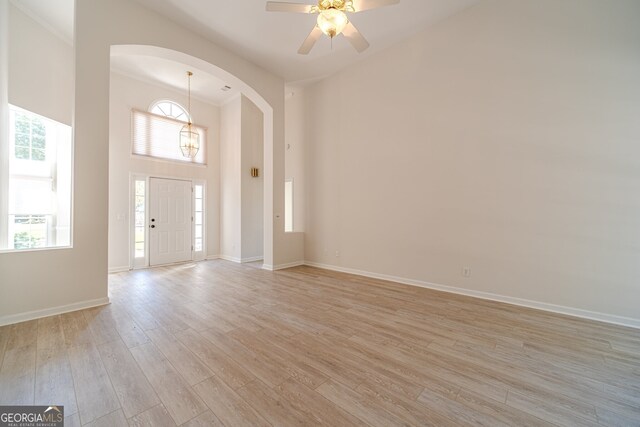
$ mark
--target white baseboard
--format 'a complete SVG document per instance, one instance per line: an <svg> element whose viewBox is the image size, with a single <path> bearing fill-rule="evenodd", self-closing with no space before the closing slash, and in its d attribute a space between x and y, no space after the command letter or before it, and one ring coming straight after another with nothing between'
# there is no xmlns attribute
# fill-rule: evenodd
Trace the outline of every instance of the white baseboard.
<svg viewBox="0 0 640 427"><path fill-rule="evenodd" d="M304 265L334 271L352 274L377 279L383 280L440 291L467 296L535 309L560 314L618 325L640 329L640 319L637 319L591 311L530 300L506 296L485 292L471 290L416 280L358 270L354 269L320 263L305 261Z"/></svg>
<svg viewBox="0 0 640 427"><path fill-rule="evenodd" d="M216 260L221 259L221 256L219 255L209 255L211 256L207 256L206 255L205 260Z"/></svg>
<svg viewBox="0 0 640 427"><path fill-rule="evenodd" d="M270 271L274 271L295 267L305 265L305 261L297 261L295 262L288 263L284 264L275 265L269 265L265 264L263 265L263 269Z"/></svg>
<svg viewBox="0 0 640 427"><path fill-rule="evenodd" d="M109 304L109 297L75 303L67 305L50 308L12 315L0 317L0 326L4 326L45 317L62 314L75 311Z"/></svg>
<svg viewBox="0 0 640 427"><path fill-rule="evenodd" d="M265 258L262 256L258 256L256 257L244 258L240 261L243 263L249 263L254 262L261 261Z"/></svg>
<svg viewBox="0 0 640 427"><path fill-rule="evenodd" d="M237 263L241 263L242 261L242 259L225 255L220 255L219 258L220 259Z"/></svg>
<svg viewBox="0 0 640 427"><path fill-rule="evenodd" d="M121 267L112 267L108 269L108 273L110 274L124 272L130 271L132 269L128 266L123 266Z"/></svg>

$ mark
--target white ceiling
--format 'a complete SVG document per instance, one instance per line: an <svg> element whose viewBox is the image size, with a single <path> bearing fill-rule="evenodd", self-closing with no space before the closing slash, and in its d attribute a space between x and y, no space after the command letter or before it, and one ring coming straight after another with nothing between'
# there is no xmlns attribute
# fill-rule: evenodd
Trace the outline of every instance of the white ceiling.
<svg viewBox="0 0 640 427"><path fill-rule="evenodd" d="M163 86L185 94L185 103L187 96L187 71L192 71L194 74L191 79L192 98L218 105L222 104L240 92L234 87L226 92L221 89L226 85L233 86L228 82L224 81L217 77L191 66L187 66L179 62L157 57L144 55L116 53L112 51L111 58L111 67L112 71L146 82Z"/></svg>
<svg viewBox="0 0 640 427"><path fill-rule="evenodd" d="M74 10L75 4L74 0L10 0L14 5L45 27L70 44L73 42L74 24Z"/></svg>
<svg viewBox="0 0 640 427"><path fill-rule="evenodd" d="M317 79L335 72L365 57L383 49L479 1L475 0L401 0L400 4L350 15L350 19L371 44L370 48L362 54L358 54L341 35L333 41L333 50L329 38L323 37L307 57L296 53L298 49L315 24L316 15L265 12L266 0L136 0L146 6L193 30L285 79L289 83ZM315 4L314 0L289 0L298 3Z"/></svg>
<svg viewBox="0 0 640 427"><path fill-rule="evenodd" d="M231 50L250 61L284 78L287 83L302 83L315 80L336 72L361 59L385 48L478 2L480 0L402 0L396 5L350 15L350 19L371 44L371 48L359 55L341 35L334 39L332 48L329 38L323 36L309 55L298 55L297 50L315 24L315 15L265 12L266 0L136 0L141 4L198 33L214 42ZM156 57L124 55L112 55L112 68L117 72L143 80L184 91L186 65ZM73 41L74 0L11 0L16 6L67 41ZM199 70L191 70L195 73L192 83L194 97L218 104L233 96L237 91L223 92L219 89L228 83ZM314 4L314 0L288 0L304 4Z"/></svg>

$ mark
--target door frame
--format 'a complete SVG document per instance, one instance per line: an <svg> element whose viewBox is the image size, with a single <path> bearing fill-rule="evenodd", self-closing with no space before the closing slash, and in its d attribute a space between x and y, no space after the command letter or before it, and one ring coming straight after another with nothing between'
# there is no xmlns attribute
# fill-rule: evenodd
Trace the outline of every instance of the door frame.
<svg viewBox="0 0 640 427"><path fill-rule="evenodd" d="M192 237L192 247L195 248L195 193L194 189L197 184L203 186L203 243L202 250L197 252L192 250L191 260L185 262L196 262L206 259L206 249L208 244L207 233L207 217L208 211L206 207L208 199L206 180L154 174L134 173L130 173L129 181L129 234L128 238L129 244L129 255L130 263L129 267L131 270L149 268L150 264L149 248L150 244L149 234L149 225L150 221L149 212L149 201L150 179L153 178L174 180L190 182L192 195L191 200L191 205L192 225L191 229ZM144 258L135 258L135 183L138 181L145 181L145 211L144 228L145 232L144 241Z"/></svg>

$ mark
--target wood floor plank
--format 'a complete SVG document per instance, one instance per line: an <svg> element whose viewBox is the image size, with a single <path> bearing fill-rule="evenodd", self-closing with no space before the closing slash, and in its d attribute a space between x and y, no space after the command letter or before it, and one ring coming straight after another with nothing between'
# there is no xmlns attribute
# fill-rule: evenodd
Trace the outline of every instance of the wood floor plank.
<svg viewBox="0 0 640 427"><path fill-rule="evenodd" d="M260 415L241 397L221 380L214 376L193 387L196 391L219 420L227 427L238 426L270 426L270 424Z"/></svg>
<svg viewBox="0 0 640 427"><path fill-rule="evenodd" d="M422 394L418 397L417 401L424 406L427 411L437 413L450 418L461 424L470 425L480 425L509 427L510 424L502 421L485 412L477 411L461 403L450 396L443 395L436 391L429 389L425 389Z"/></svg>
<svg viewBox="0 0 640 427"><path fill-rule="evenodd" d="M120 405L95 345L91 343L71 346L67 350L75 387L79 415L82 425L91 422L103 416L120 409Z"/></svg>
<svg viewBox="0 0 640 427"><path fill-rule="evenodd" d="M119 340L120 336L115 327L115 323L111 317L107 306L102 306L83 310L83 313L86 321L93 336L93 342L97 345L112 341Z"/></svg>
<svg viewBox="0 0 640 427"><path fill-rule="evenodd" d="M66 349L64 346L64 341L60 330L51 334L56 337L56 341L44 340L54 345L43 348L38 348L37 354L35 388L35 405L60 405L64 406L65 416L69 416L78 412L73 377Z"/></svg>
<svg viewBox="0 0 640 427"><path fill-rule="evenodd" d="M0 327L0 368L2 367L6 345L8 341L11 327L11 324L10 326L6 326Z"/></svg>
<svg viewBox="0 0 640 427"><path fill-rule="evenodd" d="M11 350L33 345L37 344L38 328L38 323L37 319L32 321L24 322L16 324L10 326L8 339L5 350Z"/></svg>
<svg viewBox="0 0 640 427"><path fill-rule="evenodd" d="M503 423L512 426L532 426L549 427L555 425L528 413L509 406L504 403L497 402L493 399L487 398L477 394L461 389L456 398L457 401L472 409L478 413L487 414Z"/></svg>
<svg viewBox="0 0 640 427"><path fill-rule="evenodd" d="M314 389L326 381L328 377L315 368L302 362L298 362L276 346L274 346L261 338L258 333L239 328L227 334L263 358L268 358L279 366L288 373L290 377L307 386Z"/></svg>
<svg viewBox="0 0 640 427"><path fill-rule="evenodd" d="M148 343L129 349L133 356L176 424L180 425L204 412L207 408L205 404L178 373L172 365L152 343Z"/></svg>
<svg viewBox="0 0 640 427"><path fill-rule="evenodd" d="M297 411L303 414L310 424L333 426L364 426L366 423L335 405L317 392L309 389L291 378L275 388L275 391L293 407Z"/></svg>
<svg viewBox="0 0 640 427"><path fill-rule="evenodd" d="M303 425L309 423L304 414L295 409L289 402L273 390L259 380L255 380L237 390L237 393L247 402L263 417L272 425L277 426L292 426Z"/></svg>
<svg viewBox="0 0 640 427"><path fill-rule="evenodd" d="M560 423L567 426L598 426L598 420L579 416L575 411L571 411L561 406L549 401L543 401L533 398L524 395L516 392L510 392L507 398L507 405L537 416L542 419L552 423Z"/></svg>
<svg viewBox="0 0 640 427"><path fill-rule="evenodd" d="M64 347L64 336L62 330L60 316L52 316L44 318L38 320L37 347L38 351L51 348Z"/></svg>
<svg viewBox="0 0 640 427"><path fill-rule="evenodd" d="M20 342L21 346L5 350L4 360L0 372L0 405L32 405L34 401L34 392L36 357L36 353L35 334L32 344L24 345L27 340ZM17 341L18 337L14 338L14 346Z"/></svg>
<svg viewBox="0 0 640 427"><path fill-rule="evenodd" d="M91 331L82 311L76 311L74 312L67 313L60 315L61 323L66 346L72 346L93 343Z"/></svg>
<svg viewBox="0 0 640 427"><path fill-rule="evenodd" d="M195 331L189 329L184 331L176 333L176 338L184 344L192 352L213 372L228 385L235 390L252 381L256 378L253 374L241 366L236 361L221 350L208 340Z"/></svg>
<svg viewBox="0 0 640 427"><path fill-rule="evenodd" d="M83 424L84 427L129 427L129 424L122 411L123 410L118 410L103 416L91 422Z"/></svg>
<svg viewBox="0 0 640 427"><path fill-rule="evenodd" d="M234 359L255 376L272 387L280 383L289 377L289 373L280 365L270 358L265 358L257 354L240 343L231 337L227 335L211 329L201 332L201 335L210 341L225 352L230 357Z"/></svg>
<svg viewBox="0 0 640 427"><path fill-rule="evenodd" d="M129 420L130 427L175 427L176 425L171 416L163 405L161 404L137 415Z"/></svg>
<svg viewBox="0 0 640 427"><path fill-rule="evenodd" d="M68 416L65 416L64 422L64 426L67 427L81 427L80 418L79 420L79 416L76 412L76 414Z"/></svg>
<svg viewBox="0 0 640 427"><path fill-rule="evenodd" d="M185 427L224 427L221 421L210 411L206 411L206 412L193 419L186 423L181 426Z"/></svg>
<svg viewBox="0 0 640 427"><path fill-rule="evenodd" d="M357 417L369 425L384 427L388 426L405 425L405 422L386 411L368 398L349 388L331 380L329 380L316 389L317 392L333 403L347 412Z"/></svg>
<svg viewBox="0 0 640 427"><path fill-rule="evenodd" d="M170 362L183 377L190 386L199 383L213 375L213 373L198 357L179 341L175 337L174 335L162 328L159 328L147 331L147 335Z"/></svg>
<svg viewBox="0 0 640 427"><path fill-rule="evenodd" d="M434 425L443 426L466 425L461 419L457 419L454 414L443 415L440 413L430 410L414 400L410 400L403 396L393 393L386 389L375 384L363 383L357 389L358 392L367 397L377 405L389 412L410 425Z"/></svg>
<svg viewBox="0 0 640 427"><path fill-rule="evenodd" d="M129 348L149 342L149 339L141 328L127 312L126 310L110 306L110 315L113 320L115 329L116 329L122 340Z"/></svg>
<svg viewBox="0 0 640 427"><path fill-rule="evenodd" d="M103 362L126 418L130 418L136 415L160 404L160 400L124 343L120 339L103 344L97 347Z"/></svg>

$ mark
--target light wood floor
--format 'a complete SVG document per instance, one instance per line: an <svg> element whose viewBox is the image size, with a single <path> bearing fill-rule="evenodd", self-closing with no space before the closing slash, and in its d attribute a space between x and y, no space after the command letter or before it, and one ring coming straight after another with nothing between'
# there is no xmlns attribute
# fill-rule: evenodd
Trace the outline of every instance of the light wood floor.
<svg viewBox="0 0 640 427"><path fill-rule="evenodd" d="M386 282L303 267L273 273L248 265L214 261L109 276L111 305L0 328L0 404L64 404L67 427L79 425L104 426L199 426L374 425L485 425L640 426L640 331Z"/></svg>

